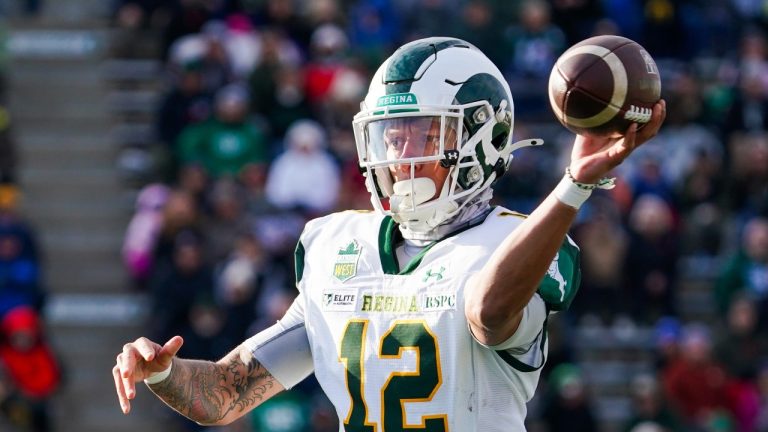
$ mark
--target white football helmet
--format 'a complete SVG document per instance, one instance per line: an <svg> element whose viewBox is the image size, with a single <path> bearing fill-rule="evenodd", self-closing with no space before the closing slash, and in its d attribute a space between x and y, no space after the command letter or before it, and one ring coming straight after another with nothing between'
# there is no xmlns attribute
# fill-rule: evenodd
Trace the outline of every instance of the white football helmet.
<svg viewBox="0 0 768 432"><path fill-rule="evenodd" d="M375 209L393 217L395 221L414 232L428 232L454 216L473 198L491 186L507 169L513 149L529 145L538 145L541 141L529 140L512 145L511 141L513 126L513 99L508 85L499 69L478 49L465 41L453 38L435 37L410 42L400 48L382 64L372 79L368 93L353 122L359 161Z"/></svg>

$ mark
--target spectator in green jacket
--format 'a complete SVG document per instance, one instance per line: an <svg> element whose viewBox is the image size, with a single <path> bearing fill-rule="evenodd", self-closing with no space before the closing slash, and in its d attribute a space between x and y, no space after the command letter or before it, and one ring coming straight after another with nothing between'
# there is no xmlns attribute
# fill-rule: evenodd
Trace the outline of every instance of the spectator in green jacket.
<svg viewBox="0 0 768 432"><path fill-rule="evenodd" d="M715 287L715 297L718 306L724 314L729 308L730 304L737 294L742 294L753 299L757 303L759 310L766 310L761 308L768 304L768 218L762 217L755 217L746 224L743 231L740 248L729 258L725 262ZM762 323L764 328L766 323Z"/></svg>
<svg viewBox="0 0 768 432"><path fill-rule="evenodd" d="M249 103L247 90L239 84L230 84L217 91L215 99L215 116L210 120L186 127L182 132L177 143L178 156L183 166L196 165L201 166L213 180L226 176L240 177L246 174L247 170L254 169L268 162L266 139L262 131L249 119L248 110Z"/></svg>

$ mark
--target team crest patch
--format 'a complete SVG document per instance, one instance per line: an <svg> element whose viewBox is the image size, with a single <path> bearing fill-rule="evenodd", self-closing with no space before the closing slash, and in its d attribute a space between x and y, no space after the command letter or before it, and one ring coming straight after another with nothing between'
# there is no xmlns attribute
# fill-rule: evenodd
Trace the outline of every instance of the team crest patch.
<svg viewBox="0 0 768 432"><path fill-rule="evenodd" d="M352 240L350 243L339 249L334 267L333 274L336 278L343 282L347 281L356 275L359 258L361 254L361 247L356 240Z"/></svg>

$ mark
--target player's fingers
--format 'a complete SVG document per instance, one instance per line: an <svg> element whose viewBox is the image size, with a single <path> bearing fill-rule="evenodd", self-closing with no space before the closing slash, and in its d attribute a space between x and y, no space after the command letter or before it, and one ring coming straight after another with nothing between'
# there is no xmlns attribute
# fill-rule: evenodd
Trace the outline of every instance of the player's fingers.
<svg viewBox="0 0 768 432"><path fill-rule="evenodd" d="M120 406L123 413L126 414L130 412L130 402L125 394L125 390L123 384L123 380L121 376L120 367L116 365L113 368L113 376L115 383L116 391Z"/></svg>
<svg viewBox="0 0 768 432"><path fill-rule="evenodd" d="M154 343L147 339L143 337L136 340L133 345L138 353L145 361L150 362L154 359L156 355L158 350L158 346Z"/></svg>
<svg viewBox="0 0 768 432"><path fill-rule="evenodd" d="M121 374L124 378L129 376L133 374L136 368L137 359L138 353L135 348L133 344L125 344L123 348L122 354L118 356L118 365L120 366Z"/></svg>
<svg viewBox="0 0 768 432"><path fill-rule="evenodd" d="M124 347L124 352L117 356L117 365L125 394L128 399L135 397L135 382L134 384L136 373L136 354L131 348L125 349Z"/></svg>
<svg viewBox="0 0 768 432"><path fill-rule="evenodd" d="M638 135L639 135L638 139L641 143L651 139L658 133L666 117L666 101L662 99L654 105L651 120L646 126L639 131Z"/></svg>
<svg viewBox="0 0 768 432"><path fill-rule="evenodd" d="M175 336L167 341L164 346L160 350L158 356L158 360L166 365L174 357L184 343L183 338L179 336Z"/></svg>
<svg viewBox="0 0 768 432"><path fill-rule="evenodd" d="M632 123L627 130L622 139L615 142L605 153L608 160L608 167L613 168L621 163L629 156L636 146L637 125L636 123Z"/></svg>

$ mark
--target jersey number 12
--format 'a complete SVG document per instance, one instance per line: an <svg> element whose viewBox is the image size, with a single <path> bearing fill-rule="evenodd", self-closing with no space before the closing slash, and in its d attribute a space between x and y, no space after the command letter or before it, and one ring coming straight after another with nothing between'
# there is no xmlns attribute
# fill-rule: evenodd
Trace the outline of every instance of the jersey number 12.
<svg viewBox="0 0 768 432"><path fill-rule="evenodd" d="M378 357L384 359L394 359L401 358L403 350L415 350L417 367L414 372L392 372L381 389L381 420L383 424L380 432L399 432L406 431L447 432L447 414L441 414L423 416L420 424L406 424L404 406L406 402L427 402L432 399L442 382L438 344L436 339L424 321L416 320L394 321L390 329L381 337ZM377 432L377 425L368 420L368 410L364 397L365 372L364 367L364 342L369 320L349 320L342 338L340 360L345 367L347 389L351 399L351 406L348 414L344 421L345 432Z"/></svg>

